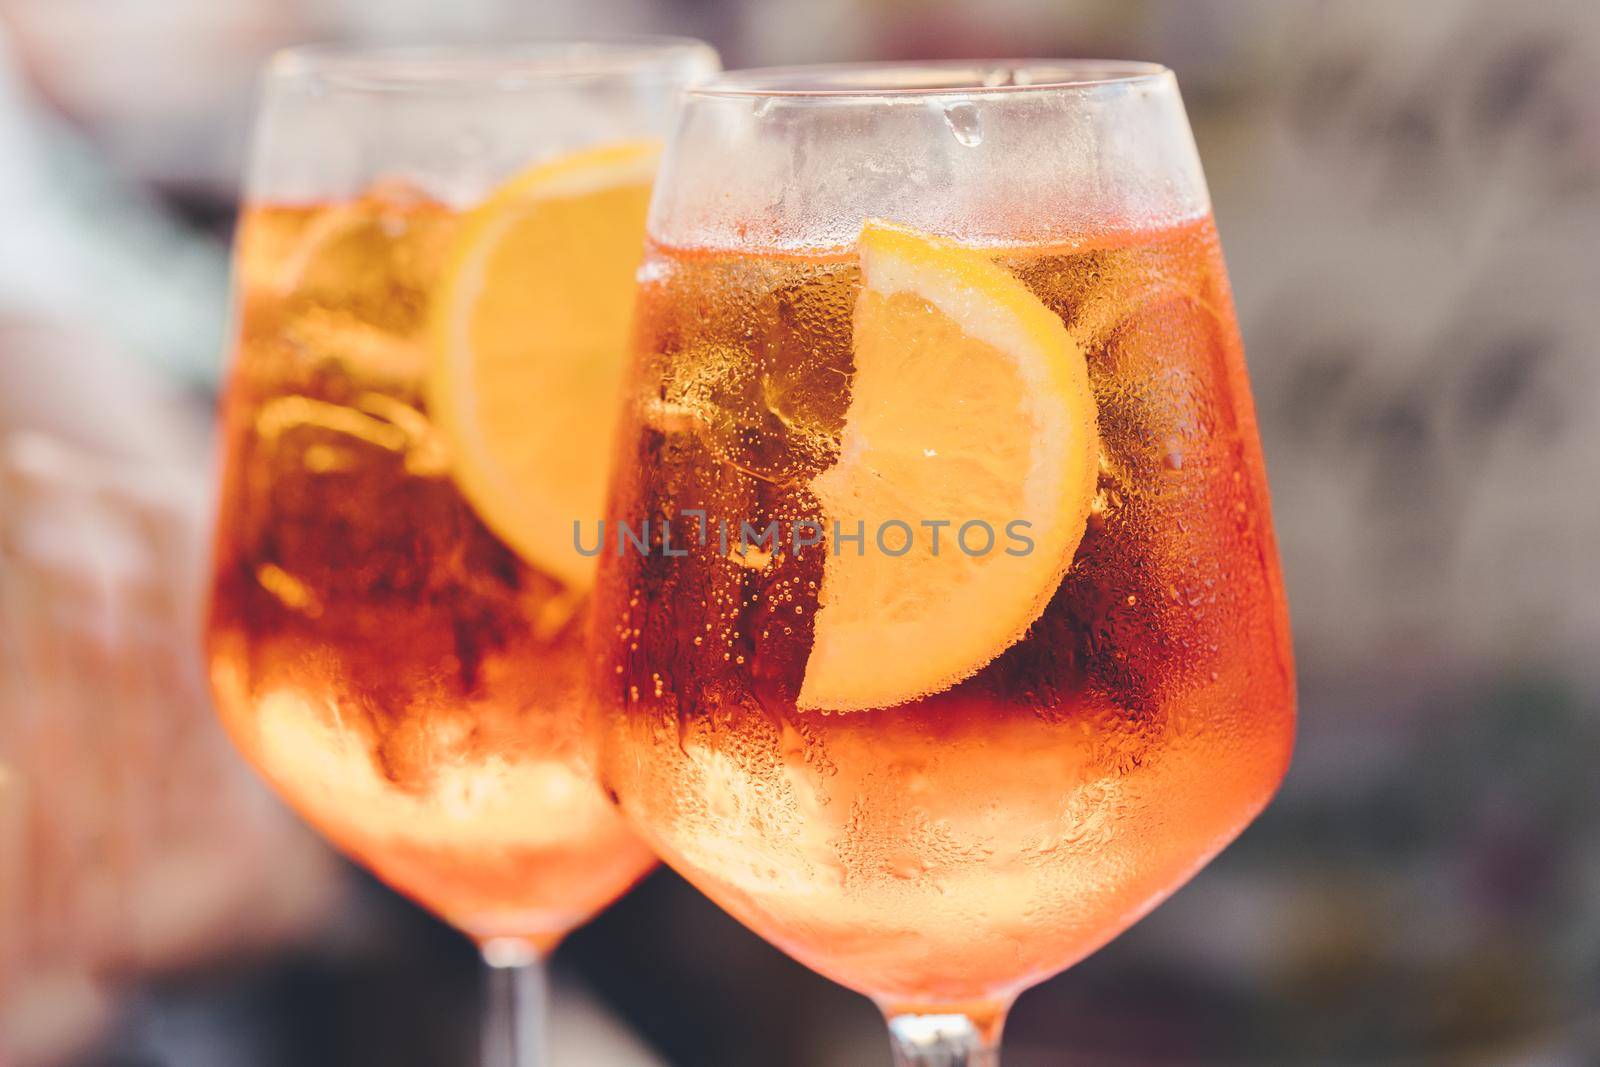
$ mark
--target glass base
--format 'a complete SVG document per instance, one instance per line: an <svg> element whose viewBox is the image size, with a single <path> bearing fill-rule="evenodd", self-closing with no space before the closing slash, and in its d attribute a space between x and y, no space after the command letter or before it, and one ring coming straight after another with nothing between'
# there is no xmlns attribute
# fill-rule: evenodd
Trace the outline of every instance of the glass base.
<svg viewBox="0 0 1600 1067"><path fill-rule="evenodd" d="M982 1026L971 1016L964 1014L930 1014L902 1013L888 1014L888 1024L897 1067L998 1067L1000 1033L1004 1012L996 1015L989 1025Z"/></svg>

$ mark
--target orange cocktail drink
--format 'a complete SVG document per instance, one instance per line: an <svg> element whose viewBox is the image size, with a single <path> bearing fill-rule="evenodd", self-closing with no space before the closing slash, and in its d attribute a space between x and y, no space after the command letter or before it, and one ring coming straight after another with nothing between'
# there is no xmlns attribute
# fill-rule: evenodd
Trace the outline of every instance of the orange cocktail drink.
<svg viewBox="0 0 1600 1067"><path fill-rule="evenodd" d="M1014 994L1096 950L1188 879L1263 809L1289 764L1295 711L1289 629L1252 404L1222 256L1169 73L1128 64L1101 77L893 67L729 75L695 92L655 202L638 306L637 351L606 529L587 538L602 560L595 620L604 704L601 780L657 852L732 914L801 961L885 1005L905 1063L979 1062ZM747 175L718 185L695 149L743 144ZM969 1060L918 1059L918 1048L954 1049L948 1019L971 1022ZM1086 154L1051 123L1103 150Z"/></svg>
<svg viewBox="0 0 1600 1067"><path fill-rule="evenodd" d="M287 802L353 859L475 940L496 976L484 1046L489 1063L527 1063L539 1046L539 960L570 930L597 914L655 863L596 785L587 722L594 700L585 641L596 563L571 548L571 525L602 509L618 391L628 357L634 282L655 171L681 88L717 66L714 52L692 39L643 38L458 48L299 48L280 54L267 70L236 247L232 369L223 404L223 468L206 650L219 713L240 750Z"/></svg>
<svg viewBox="0 0 1600 1067"><path fill-rule="evenodd" d="M463 223L462 213L392 183L353 201L314 205L252 205L242 222L238 243L239 333L226 416L229 441L209 638L212 675L224 720L247 756L320 831L383 879L477 938L516 937L547 945L614 899L652 863L594 785L583 746L586 702L582 587L512 548L488 526L462 490L458 449L432 408L430 315ZM591 414L603 427L577 462L604 451L609 391ZM634 227L640 226L648 185L629 190Z"/></svg>

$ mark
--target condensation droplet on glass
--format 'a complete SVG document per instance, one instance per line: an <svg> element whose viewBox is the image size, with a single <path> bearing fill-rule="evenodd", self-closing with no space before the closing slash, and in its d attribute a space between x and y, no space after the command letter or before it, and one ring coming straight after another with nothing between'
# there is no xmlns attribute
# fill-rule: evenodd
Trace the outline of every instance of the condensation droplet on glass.
<svg viewBox="0 0 1600 1067"><path fill-rule="evenodd" d="M771 112L774 105L774 99L771 97L766 97L757 100L753 105L752 110L753 116L758 119L765 119Z"/></svg>
<svg viewBox="0 0 1600 1067"><path fill-rule="evenodd" d="M781 755L784 762L793 768L803 768L805 761L805 744L804 737L792 723L785 720L781 723L780 746Z"/></svg>
<svg viewBox="0 0 1600 1067"><path fill-rule="evenodd" d="M643 261L636 272L635 279L637 284L644 285L659 283L670 276L670 268L664 259L653 258Z"/></svg>
<svg viewBox="0 0 1600 1067"><path fill-rule="evenodd" d="M943 112L945 121L959 143L970 148L979 146L982 142L983 136L980 117L976 106L970 102L963 101L945 105Z"/></svg>
<svg viewBox="0 0 1600 1067"><path fill-rule="evenodd" d="M894 878L905 880L914 880L923 875L927 869L921 858L912 852L904 852L886 857L885 870Z"/></svg>

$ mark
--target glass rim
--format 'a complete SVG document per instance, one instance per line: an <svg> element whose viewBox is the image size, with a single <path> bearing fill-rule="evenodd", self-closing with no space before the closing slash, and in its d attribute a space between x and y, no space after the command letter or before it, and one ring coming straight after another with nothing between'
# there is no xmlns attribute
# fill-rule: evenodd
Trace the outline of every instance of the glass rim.
<svg viewBox="0 0 1600 1067"><path fill-rule="evenodd" d="M1091 91L1114 86L1154 83L1173 77L1170 68L1155 62L1093 59L1019 58L1013 59L861 62L767 67L720 72L689 88L688 92L695 97L815 100L915 100Z"/></svg>
<svg viewBox="0 0 1600 1067"><path fill-rule="evenodd" d="M710 60L706 71L714 70L716 53L708 43L693 37L667 35L621 35L562 38L532 38L510 42L443 44L354 44L323 42L289 46L272 54L265 67L268 80L296 81L307 80L334 91L385 93L422 93L469 89L512 91L578 80L638 80L654 76L667 81L699 61Z"/></svg>

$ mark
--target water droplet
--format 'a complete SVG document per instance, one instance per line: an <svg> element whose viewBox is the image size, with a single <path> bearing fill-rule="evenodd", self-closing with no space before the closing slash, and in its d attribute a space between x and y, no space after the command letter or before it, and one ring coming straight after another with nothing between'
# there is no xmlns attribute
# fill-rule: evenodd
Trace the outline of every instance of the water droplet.
<svg viewBox="0 0 1600 1067"><path fill-rule="evenodd" d="M795 768L803 768L805 763L805 741L803 736L789 721L785 720L781 723L780 748L782 759L789 766Z"/></svg>
<svg viewBox="0 0 1600 1067"><path fill-rule="evenodd" d="M765 119L771 112L774 105L774 98L770 97L764 97L756 101L753 106L752 111L753 116L758 119Z"/></svg>
<svg viewBox="0 0 1600 1067"><path fill-rule="evenodd" d="M895 878L905 880L914 880L923 875L927 868L920 857L913 852L908 851L902 853L892 854L886 857L885 868L888 874Z"/></svg>
<svg viewBox="0 0 1600 1067"><path fill-rule="evenodd" d="M983 139L983 134L980 117L976 106L970 102L963 101L946 105L944 109L944 119L958 142L964 146L970 148L979 146Z"/></svg>

